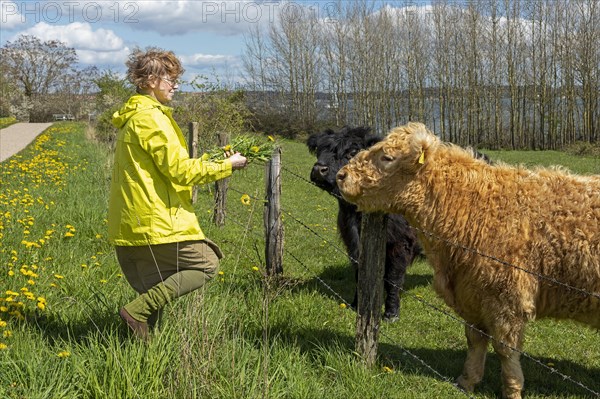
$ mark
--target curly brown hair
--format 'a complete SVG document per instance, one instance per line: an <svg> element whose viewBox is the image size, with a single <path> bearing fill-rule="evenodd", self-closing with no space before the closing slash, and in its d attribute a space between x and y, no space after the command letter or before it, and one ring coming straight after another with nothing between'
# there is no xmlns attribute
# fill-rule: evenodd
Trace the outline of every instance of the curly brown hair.
<svg viewBox="0 0 600 399"><path fill-rule="evenodd" d="M158 77L164 77L165 75L174 80L178 78L185 72L179 60L172 51L168 51L155 47L148 47L145 51L137 48L129 55L126 65L128 67L127 74L128 80L139 89L148 87L150 81Z"/></svg>

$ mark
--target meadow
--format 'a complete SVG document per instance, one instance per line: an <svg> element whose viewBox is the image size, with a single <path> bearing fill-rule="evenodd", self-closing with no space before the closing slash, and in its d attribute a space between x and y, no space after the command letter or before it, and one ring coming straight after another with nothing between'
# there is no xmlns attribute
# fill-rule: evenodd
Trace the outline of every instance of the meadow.
<svg viewBox="0 0 600 399"><path fill-rule="evenodd" d="M283 149L282 202L285 231L284 274L276 279L265 274L263 226L264 166L257 162L230 178L226 225L218 228L212 222L213 186L198 188L197 214L206 235L218 243L226 254L219 275L202 290L183 297L168 306L163 319L148 345L131 338L117 315L118 308L135 296L123 277L106 237L106 211L112 159L108 149L92 140L85 124L67 122L54 124L24 151L0 164L0 398L182 398L283 398L287 399L356 398L496 398L500 391L499 361L490 349L484 380L471 397L451 384L461 371L466 349L463 325L431 290L432 275L425 259L419 260L409 269L398 322L382 324L377 366L366 368L354 348L355 314L348 306L354 291L353 275L335 226L337 201L309 183L308 176L314 160L302 142L278 140ZM580 385L600 392L600 333L569 321L539 320L529 325L524 350L530 356L522 359L528 398L590 398L594 395ZM561 152L485 151L490 157L524 165L561 164L579 173L600 173L600 159L571 156ZM564 379L565 374L581 385ZM554 374L543 365L559 371Z"/></svg>

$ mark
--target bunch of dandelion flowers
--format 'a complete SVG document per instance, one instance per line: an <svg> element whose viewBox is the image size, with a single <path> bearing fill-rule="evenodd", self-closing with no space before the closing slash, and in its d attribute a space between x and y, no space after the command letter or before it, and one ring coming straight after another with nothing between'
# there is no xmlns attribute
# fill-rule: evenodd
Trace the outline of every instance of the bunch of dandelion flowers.
<svg viewBox="0 0 600 399"><path fill-rule="evenodd" d="M267 162L270 159L275 148L276 147L274 138L272 136L268 136L266 140L257 135L238 135L233 138L230 143L222 147L217 147L210 150L202 156L202 159L212 161L222 160L227 157L226 153L232 154L237 152L247 158L248 162L257 161Z"/></svg>

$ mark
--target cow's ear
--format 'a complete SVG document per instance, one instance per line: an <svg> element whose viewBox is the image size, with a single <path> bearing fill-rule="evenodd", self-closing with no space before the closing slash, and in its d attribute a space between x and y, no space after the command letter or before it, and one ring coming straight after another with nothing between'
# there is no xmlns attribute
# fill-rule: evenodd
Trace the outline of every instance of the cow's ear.
<svg viewBox="0 0 600 399"><path fill-rule="evenodd" d="M425 163L430 157L429 156L432 152L433 149L438 142L438 140L434 134L425 127L425 125L420 124L418 125L416 124L412 126L411 132L412 134L411 139L413 142L413 155L415 160L417 164L421 165Z"/></svg>
<svg viewBox="0 0 600 399"><path fill-rule="evenodd" d="M382 137L373 135L370 135L366 136L364 141L365 145L365 148L368 148L380 141L382 140Z"/></svg>
<svg viewBox="0 0 600 399"><path fill-rule="evenodd" d="M310 153L315 154L320 141L322 138L326 133L324 132L317 132L319 133L314 133L309 136L306 143Z"/></svg>

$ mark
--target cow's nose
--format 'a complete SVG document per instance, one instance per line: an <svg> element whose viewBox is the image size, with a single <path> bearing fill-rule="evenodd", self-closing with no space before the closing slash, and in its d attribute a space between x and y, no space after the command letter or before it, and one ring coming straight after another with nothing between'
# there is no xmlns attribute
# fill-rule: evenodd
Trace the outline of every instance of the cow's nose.
<svg viewBox="0 0 600 399"><path fill-rule="evenodd" d="M347 174L345 170L344 171L343 169L339 171L336 176L336 179L341 182L342 181L346 178Z"/></svg>
<svg viewBox="0 0 600 399"><path fill-rule="evenodd" d="M316 164L315 164L313 168L313 173L317 174L321 177L322 177L326 176L329 170L329 167L324 165Z"/></svg>

